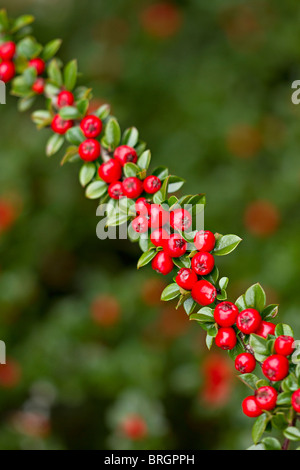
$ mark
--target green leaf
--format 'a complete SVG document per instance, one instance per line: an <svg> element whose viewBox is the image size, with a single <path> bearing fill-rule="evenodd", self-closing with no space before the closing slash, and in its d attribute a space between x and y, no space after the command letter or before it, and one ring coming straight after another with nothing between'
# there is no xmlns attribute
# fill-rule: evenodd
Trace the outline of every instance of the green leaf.
<svg viewBox="0 0 300 470"><path fill-rule="evenodd" d="M247 307L245 300L245 295L242 295L236 300L235 305L238 307L239 311L242 311L246 309Z"/></svg>
<svg viewBox="0 0 300 470"><path fill-rule="evenodd" d="M73 106L63 106L59 111L59 115L60 115L62 119L66 120L73 119L79 119L81 116L81 114L77 108Z"/></svg>
<svg viewBox="0 0 300 470"><path fill-rule="evenodd" d="M257 444L265 431L269 419L268 416L264 413L258 417L255 422L252 429L252 436L254 444Z"/></svg>
<svg viewBox="0 0 300 470"><path fill-rule="evenodd" d="M152 171L152 174L156 176L162 181L168 176L168 168L163 166L160 166L156 168Z"/></svg>
<svg viewBox="0 0 300 470"><path fill-rule="evenodd" d="M13 25L11 31L13 33L17 32L18 31L24 27L27 26L33 22L34 22L34 18L32 15L28 15L27 13L27 15L23 15L18 17L13 23Z"/></svg>
<svg viewBox="0 0 300 470"><path fill-rule="evenodd" d="M58 59L52 59L47 68L48 77L53 83L55 85L59 88L62 86L63 82L62 74L60 68L59 64L57 60Z"/></svg>
<svg viewBox="0 0 300 470"><path fill-rule="evenodd" d="M273 319L278 315L278 311L279 307L277 304L273 304L266 306L261 313L262 319L264 320Z"/></svg>
<svg viewBox="0 0 300 470"><path fill-rule="evenodd" d="M212 346L214 341L214 337L209 335L208 333L206 336L206 345L208 349L209 350L210 350Z"/></svg>
<svg viewBox="0 0 300 470"><path fill-rule="evenodd" d="M259 444L250 446L247 450L250 451L265 451L266 449L263 443L261 443Z"/></svg>
<svg viewBox="0 0 300 470"><path fill-rule="evenodd" d="M136 164L129 162L130 163L126 163L123 168L124 174L127 177L131 177L135 176L139 173L140 169Z"/></svg>
<svg viewBox="0 0 300 470"><path fill-rule="evenodd" d="M62 40L60 39L54 39L46 44L44 48L41 56L44 61L47 61L51 59L58 51L61 46L62 42Z"/></svg>
<svg viewBox="0 0 300 470"><path fill-rule="evenodd" d="M283 433L286 438L293 441L299 441L300 439L300 430L297 428L293 426L290 426L285 429Z"/></svg>
<svg viewBox="0 0 300 470"><path fill-rule="evenodd" d="M78 147L76 146L69 146L66 151L66 152L61 161L61 165L62 167L65 163L74 161L77 158L75 157L79 158L78 151Z"/></svg>
<svg viewBox="0 0 300 470"><path fill-rule="evenodd" d="M121 136L121 132L120 127L118 121L114 118L110 118L106 126L105 133L106 142L107 142L110 147L115 148L119 145Z"/></svg>
<svg viewBox="0 0 300 470"><path fill-rule="evenodd" d="M155 257L157 253L156 250L152 249L150 249L142 254L138 261L137 267L138 269L146 265L151 262L154 257Z"/></svg>
<svg viewBox="0 0 300 470"><path fill-rule="evenodd" d="M249 373L245 373L247 374L239 375L238 378L250 388L253 390L255 390L257 389L257 385L256 385L259 380L259 379L255 374Z"/></svg>
<svg viewBox="0 0 300 470"><path fill-rule="evenodd" d="M185 268L183 267L190 268L191 266L191 259L187 256L183 256L178 258L173 258L173 261L176 266L180 268Z"/></svg>
<svg viewBox="0 0 300 470"><path fill-rule="evenodd" d="M198 304L194 301L192 297L190 297L184 301L183 306L187 315L190 315L196 307Z"/></svg>
<svg viewBox="0 0 300 470"><path fill-rule="evenodd" d="M64 142L64 137L61 135L57 134L53 134L49 139L46 145L46 154L47 156L51 156L55 154L62 146Z"/></svg>
<svg viewBox="0 0 300 470"><path fill-rule="evenodd" d="M167 196L167 189L169 177L167 177L163 182L163 183L159 191L156 192L153 197L153 202L157 204L160 204L166 200Z"/></svg>
<svg viewBox="0 0 300 470"><path fill-rule="evenodd" d="M147 170L150 164L151 158L151 154L150 150L145 150L140 156L138 159L137 164L141 169L143 169Z"/></svg>
<svg viewBox="0 0 300 470"><path fill-rule="evenodd" d="M17 51L19 55L24 57L29 60L38 56L42 50L42 46L39 44L37 42L34 38L30 37L26 37L19 42L17 46Z"/></svg>
<svg viewBox="0 0 300 470"><path fill-rule="evenodd" d="M256 355L263 356L267 356L269 352L268 347L268 341L264 338L255 334L251 334L250 337L250 345L254 351L255 355L256 358L258 356Z"/></svg>
<svg viewBox="0 0 300 470"><path fill-rule="evenodd" d="M132 147L136 147L135 146L137 143L139 138L139 134L138 130L134 127L133 127L126 129L123 135L122 140L122 144L125 145Z"/></svg>
<svg viewBox="0 0 300 470"><path fill-rule="evenodd" d="M5 9L1 9L0 12L0 32L6 32L9 28L9 21L7 15L7 13Z"/></svg>
<svg viewBox="0 0 300 470"><path fill-rule="evenodd" d="M115 211L110 214L107 220L107 222L106 226L117 226L121 225L129 220L129 215Z"/></svg>
<svg viewBox="0 0 300 470"><path fill-rule="evenodd" d="M65 66L63 74L64 76L64 85L67 90L72 91L74 88L76 84L77 78L77 71L78 73L77 66L77 60L72 60Z"/></svg>
<svg viewBox="0 0 300 470"><path fill-rule="evenodd" d="M278 439L271 437L267 437L263 439L262 442L267 450L281 450L281 445Z"/></svg>
<svg viewBox="0 0 300 470"><path fill-rule="evenodd" d="M23 112L24 112L31 108L31 107L36 99L36 96L28 96L30 97L25 97L20 99L18 102L18 111Z"/></svg>
<svg viewBox="0 0 300 470"><path fill-rule="evenodd" d="M31 92L31 88L28 84L24 76L19 76L15 78L12 83L12 91L11 93L16 96L24 97L28 97L28 96Z"/></svg>
<svg viewBox="0 0 300 470"><path fill-rule="evenodd" d="M289 325L281 323L277 325L275 329L275 335L276 337L284 335L294 337L294 333L292 328Z"/></svg>
<svg viewBox="0 0 300 470"><path fill-rule="evenodd" d="M218 239L216 242L215 249L214 247L213 253L214 255L223 256L228 254L235 250L236 247L238 246L242 239L236 235L228 234L230 235L225 235Z"/></svg>
<svg viewBox="0 0 300 470"><path fill-rule="evenodd" d="M245 301L248 308L253 308L261 312L264 308L266 304L266 297L265 293L263 289L259 283L257 283L249 288L246 292L245 295Z"/></svg>
<svg viewBox="0 0 300 470"><path fill-rule="evenodd" d="M85 137L80 127L79 126L75 126L71 128L65 133L67 141L75 145L80 145L85 139Z"/></svg>
<svg viewBox="0 0 300 470"><path fill-rule="evenodd" d="M226 289L228 285L229 280L228 277L222 277L219 281L219 286L221 290Z"/></svg>
<svg viewBox="0 0 300 470"><path fill-rule="evenodd" d="M190 317L191 320L196 320L194 321L202 322L215 323L213 312L213 310L207 307L205 307L201 309L200 308L199 312L191 314Z"/></svg>
<svg viewBox="0 0 300 470"><path fill-rule="evenodd" d="M23 75L24 79L29 87L31 88L36 79L37 73L35 68L33 67L29 67L24 71Z"/></svg>
<svg viewBox="0 0 300 470"><path fill-rule="evenodd" d="M103 181L94 181L87 186L85 194L87 198L92 199L97 199L101 197L106 191L107 189L107 184Z"/></svg>
<svg viewBox="0 0 300 470"><path fill-rule="evenodd" d="M84 117L86 115L89 105L89 100L87 99L82 99L78 101L76 106L79 112L81 117Z"/></svg>
<svg viewBox="0 0 300 470"><path fill-rule="evenodd" d="M109 116L110 112L110 106L107 104L103 104L105 105L100 106L97 110L92 113L100 119L103 120L107 118Z"/></svg>
<svg viewBox="0 0 300 470"><path fill-rule="evenodd" d="M179 286L175 283L171 283L173 284L169 284L163 291L161 295L161 300L164 301L168 301L173 299L179 296L180 294L180 290Z"/></svg>
<svg viewBox="0 0 300 470"><path fill-rule="evenodd" d="M291 401L292 393L290 392L282 392L284 393L280 393L277 398L277 404L278 406L285 405L291 405Z"/></svg>
<svg viewBox="0 0 300 470"><path fill-rule="evenodd" d="M184 179L176 176L170 175L168 183L167 193L173 193L177 191L184 185L185 181Z"/></svg>
<svg viewBox="0 0 300 470"><path fill-rule="evenodd" d="M45 110L37 110L33 112L31 116L32 121L36 124L39 129L40 129L47 126L51 123L52 119L52 115L49 111Z"/></svg>
<svg viewBox="0 0 300 470"><path fill-rule="evenodd" d="M297 379L294 373L291 372L282 382L281 385L283 391L286 392L293 392L297 390L299 388Z"/></svg>
<svg viewBox="0 0 300 470"><path fill-rule="evenodd" d="M279 412L281 413L278 413L272 417L272 426L276 428L277 429L281 430L286 428L287 424L286 418L284 414L284 413Z"/></svg>

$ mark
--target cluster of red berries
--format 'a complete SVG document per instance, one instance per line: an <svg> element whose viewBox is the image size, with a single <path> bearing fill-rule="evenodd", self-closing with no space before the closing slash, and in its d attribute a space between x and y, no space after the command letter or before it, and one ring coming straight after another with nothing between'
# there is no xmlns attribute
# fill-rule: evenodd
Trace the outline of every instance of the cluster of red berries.
<svg viewBox="0 0 300 470"><path fill-rule="evenodd" d="M270 386L263 386L256 390L254 396L249 396L244 399L242 403L242 408L245 415L249 417L254 418L259 416L265 411L272 411L276 406L277 401L278 393L274 387ZM291 403L294 410L298 413L300 413L300 388L292 394Z"/></svg>
<svg viewBox="0 0 300 470"><path fill-rule="evenodd" d="M13 61L16 51L16 44L12 41L8 41L0 44L0 57L1 61L0 66L0 80L6 83L13 79L15 75L15 66Z"/></svg>

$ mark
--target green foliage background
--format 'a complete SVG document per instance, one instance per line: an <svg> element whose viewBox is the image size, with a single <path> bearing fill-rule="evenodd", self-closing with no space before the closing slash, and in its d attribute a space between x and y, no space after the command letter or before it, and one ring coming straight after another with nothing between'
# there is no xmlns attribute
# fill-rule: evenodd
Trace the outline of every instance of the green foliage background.
<svg viewBox="0 0 300 470"><path fill-rule="evenodd" d="M28 116L17 114L15 98L8 97L7 104L0 107L1 150L0 201L13 201L18 213L15 224L0 233L0 337L7 343L7 356L19 364L21 377L9 389L0 384L0 448L98 449L141 448L242 449L250 445L251 421L241 415L240 403L248 391L232 377L232 394L215 406L208 406L200 396L206 381L203 365L207 359L202 333L197 325L183 323L172 336L172 323L178 320L178 314L167 314L162 303L145 301L147 289L155 276L149 267L137 273L138 247L124 241L98 241L95 232L97 221L94 203L86 200L78 182L77 164L60 167L58 158L47 159L43 153L48 131L37 133ZM152 2L137 0L107 2L96 0L81 2L72 0L44 2L11 0L6 6L11 17L27 12L36 16L34 32L41 43L56 37L64 39L61 55L65 61L77 57L84 83L93 87L95 100L110 103L123 128L135 125L152 150L153 165L163 164L187 180L186 191L207 193L206 227L214 232L239 234L244 240L235 253L221 261L222 274L230 276L229 293L234 300L253 282L259 281L267 290L269 303L280 302L280 319L293 325L296 335L300 333L298 287L300 270L299 219L300 174L299 143L300 108L291 104L291 83L300 77L299 10L296 1L256 0L250 3L230 0L204 2L200 0L179 1L170 3L180 16L179 27L168 37L159 37L151 32L160 19L156 17L145 27L145 16ZM102 294L114 296L121 306L120 322L110 328L96 323L91 318L91 303ZM127 440L118 429L123 417L134 413L144 417L149 435L142 441ZM42 416L48 430L44 434L31 423L24 425L25 413ZM259 211L248 212L254 203L258 203ZM163 31L170 25L170 9ZM162 329L161 315L167 318Z"/></svg>

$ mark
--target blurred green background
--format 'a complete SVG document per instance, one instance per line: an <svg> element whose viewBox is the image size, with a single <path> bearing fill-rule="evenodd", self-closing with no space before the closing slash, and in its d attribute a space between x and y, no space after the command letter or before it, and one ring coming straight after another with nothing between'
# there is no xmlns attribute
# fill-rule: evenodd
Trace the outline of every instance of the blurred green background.
<svg viewBox="0 0 300 470"><path fill-rule="evenodd" d="M78 182L77 164L60 167L58 158L47 159L43 153L48 131L37 132L28 115L17 114L15 98L8 97L7 104L0 107L1 149L0 193L0 336L6 343L8 364L0 366L0 449L244 449L251 444L251 419L242 416L240 402L249 393L237 380L227 354L215 350L209 354L205 351L204 338L199 326L189 323L185 314L158 301L166 280L153 273L150 266L137 273L135 269L139 248L125 241L98 241L95 232L97 223L95 204L86 200ZM57 36L65 40L60 55L64 61L77 57L83 75L82 82L94 88L94 105L109 101L123 128L135 125L152 150L153 165L164 164L174 173L187 179L186 193L207 193L206 228L221 233L238 233L244 240L237 251L219 262L223 275L230 276L229 295L235 300L252 282L260 281L266 289L269 303L279 302L281 319L292 324L298 338L300 333L298 287L300 271L299 216L300 176L300 107L291 104L291 83L300 77L300 51L299 10L296 0L211 1L191 0L162 3L142 0L88 1L11 0L5 4L10 16L29 13L37 17L33 32L42 44Z"/></svg>

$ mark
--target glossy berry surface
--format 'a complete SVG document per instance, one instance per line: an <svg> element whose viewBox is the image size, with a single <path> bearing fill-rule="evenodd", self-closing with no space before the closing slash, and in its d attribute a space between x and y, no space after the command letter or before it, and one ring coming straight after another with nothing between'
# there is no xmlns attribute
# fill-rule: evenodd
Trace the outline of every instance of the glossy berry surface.
<svg viewBox="0 0 300 470"><path fill-rule="evenodd" d="M200 280L193 286L192 291L192 298L198 303L203 306L205 306L209 305L215 301L217 294L216 288L209 282L205 280Z"/></svg>
<svg viewBox="0 0 300 470"><path fill-rule="evenodd" d="M74 124L72 120L65 120L61 118L59 114L58 114L54 116L54 117L51 124L51 127L54 132L62 135L66 133L69 129L73 127L73 123Z"/></svg>
<svg viewBox="0 0 300 470"><path fill-rule="evenodd" d="M146 216L138 215L132 222L132 227L135 232L139 233L143 233L147 232L149 224L148 218L144 217Z"/></svg>
<svg viewBox="0 0 300 470"><path fill-rule="evenodd" d="M239 311L236 305L231 302L227 301L224 301L217 305L214 311L214 318L216 322L219 326L226 327L228 327L234 325Z"/></svg>
<svg viewBox="0 0 300 470"><path fill-rule="evenodd" d="M245 352L238 355L235 360L235 366L236 370L240 372L242 374L249 373L253 372L256 366L256 361L254 355L250 353Z"/></svg>
<svg viewBox="0 0 300 470"><path fill-rule="evenodd" d="M268 380L273 381L279 381L284 379L288 375L289 371L289 362L287 358L280 355L276 354L269 357L263 362L262 369L263 373Z"/></svg>
<svg viewBox="0 0 300 470"><path fill-rule="evenodd" d="M173 233L175 234L171 234L164 244L164 248L167 254L172 257L177 258L182 256L185 254L187 247L187 242L177 233Z"/></svg>
<svg viewBox="0 0 300 470"><path fill-rule="evenodd" d="M43 94L45 86L45 82L43 78L37 78L32 86L32 89L35 93L39 94Z"/></svg>
<svg viewBox="0 0 300 470"><path fill-rule="evenodd" d="M150 214L150 204L147 200L146 198L142 197L140 198L138 198L135 203L135 209L137 214L140 215L146 215Z"/></svg>
<svg viewBox="0 0 300 470"><path fill-rule="evenodd" d="M262 411L257 402L256 398L253 396L249 396L244 399L242 403L242 408L245 415L252 418L256 418L262 414Z"/></svg>
<svg viewBox="0 0 300 470"><path fill-rule="evenodd" d="M269 411L273 410L276 406L277 398L278 394L276 390L273 387L269 386L264 386L255 391L255 396L256 400L260 408L265 411Z"/></svg>
<svg viewBox="0 0 300 470"><path fill-rule="evenodd" d="M269 334L270 335L274 335L275 333L275 331L276 325L270 322L262 321L260 325L256 331L254 333L264 338L267 338Z"/></svg>
<svg viewBox="0 0 300 470"><path fill-rule="evenodd" d="M164 275L166 275L170 273L173 269L174 268L174 264L171 257L163 251L161 251L156 254L152 261L152 268L156 271Z"/></svg>
<svg viewBox="0 0 300 470"><path fill-rule="evenodd" d="M126 197L133 199L138 198L141 194L143 190L143 185L141 180L136 177L127 177L123 182L123 190Z"/></svg>
<svg viewBox="0 0 300 470"><path fill-rule="evenodd" d="M131 147L126 145L122 145L118 147L117 147L114 152L114 158L118 159L123 167L128 162L136 163L138 158L137 154L134 148Z"/></svg>
<svg viewBox="0 0 300 470"><path fill-rule="evenodd" d="M0 47L0 58L4 61L11 61L13 58L15 54L16 50L16 44L12 41L8 41L6 42L1 44Z"/></svg>
<svg viewBox="0 0 300 470"><path fill-rule="evenodd" d="M246 334L250 334L256 332L256 331L259 327L261 322L261 317L258 311L252 308L249 308L244 310L237 316L237 320L236 323L238 328L242 333Z"/></svg>
<svg viewBox="0 0 300 470"><path fill-rule="evenodd" d="M99 177L105 181L105 182L110 183L117 181L121 178L122 174L122 168L119 162L119 161L116 160L112 158L106 162L100 165L98 169L98 173Z"/></svg>
<svg viewBox="0 0 300 470"><path fill-rule="evenodd" d="M5 83L6 83L12 79L15 75L15 67L13 63L13 62L8 61L4 61L0 63L0 80L1 80Z"/></svg>
<svg viewBox="0 0 300 470"><path fill-rule="evenodd" d="M294 351L295 350L294 343L295 341L293 337L285 335L282 335L275 339L274 349L276 353L280 355L287 356L291 355Z"/></svg>
<svg viewBox="0 0 300 470"><path fill-rule="evenodd" d="M209 274L213 270L215 263L214 258L210 253L206 252L199 252L193 256L191 263L192 268L195 272L197 275L201 275L204 276Z"/></svg>
<svg viewBox="0 0 300 470"><path fill-rule="evenodd" d="M177 275L175 280L177 284L178 285L182 288L189 291L191 290L198 280L198 278L194 271L190 268L181 268Z"/></svg>
<svg viewBox="0 0 300 470"><path fill-rule="evenodd" d="M210 252L214 249L216 240L214 235L212 232L203 230L198 232L197 232L194 238L194 243L197 250L200 251Z"/></svg>
<svg viewBox="0 0 300 470"><path fill-rule="evenodd" d="M291 401L293 409L298 413L300 413L300 388L293 393Z"/></svg>
<svg viewBox="0 0 300 470"><path fill-rule="evenodd" d="M123 187L123 186L122 182L119 181L111 183L108 187L108 193L111 198L116 200L124 196Z"/></svg>
<svg viewBox="0 0 300 470"><path fill-rule="evenodd" d="M151 204L150 211L150 223L151 229L159 228L164 226L169 220L169 213L165 210L164 210L162 206L158 204Z"/></svg>
<svg viewBox="0 0 300 470"><path fill-rule="evenodd" d="M36 69L37 75L40 75L44 73L45 69L45 61L40 58L36 58L29 60L28 66L30 67L34 67Z"/></svg>
<svg viewBox="0 0 300 470"><path fill-rule="evenodd" d="M191 227L192 223L192 217L190 213L185 209L179 209L181 208L177 209L176 209L170 213L170 224L173 229L182 231L187 230Z"/></svg>
<svg viewBox="0 0 300 470"><path fill-rule="evenodd" d="M81 129L85 136L85 137L90 138L94 138L100 135L101 132L103 127L102 122L97 116L93 115L88 115L81 121L80 126Z"/></svg>
<svg viewBox="0 0 300 470"><path fill-rule="evenodd" d="M162 184L160 179L156 176L155 175L151 175L147 177L146 177L143 183L144 189L144 191L148 193L149 194L155 194L160 189Z"/></svg>
<svg viewBox="0 0 300 470"><path fill-rule="evenodd" d="M72 106L74 102L74 94L67 90L64 90L60 92L57 97L57 105L60 109L61 108L65 106Z"/></svg>
<svg viewBox="0 0 300 470"><path fill-rule="evenodd" d="M218 331L218 332L215 338L215 342L216 346L224 350L229 350L233 349L236 345L237 339L236 334L233 328L229 327L227 328L221 327Z"/></svg>
<svg viewBox="0 0 300 470"><path fill-rule="evenodd" d="M90 162L95 160L99 157L101 152L101 148L100 144L97 140L93 139L87 139L79 145L79 147L78 152L81 159L85 161Z"/></svg>
<svg viewBox="0 0 300 470"><path fill-rule="evenodd" d="M163 246L165 241L168 240L169 236L168 232L164 229L163 228L160 228L153 230L150 235L150 241L157 247Z"/></svg>

